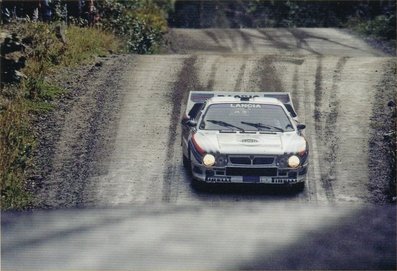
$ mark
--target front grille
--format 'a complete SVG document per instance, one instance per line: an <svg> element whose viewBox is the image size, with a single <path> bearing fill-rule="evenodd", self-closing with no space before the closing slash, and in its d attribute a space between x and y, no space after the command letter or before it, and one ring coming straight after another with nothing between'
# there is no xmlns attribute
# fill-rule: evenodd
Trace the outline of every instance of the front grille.
<svg viewBox="0 0 397 271"><path fill-rule="evenodd" d="M230 164L241 165L270 165L274 163L275 158L273 157L260 157L262 156L257 157L241 156L233 156L229 157Z"/></svg>
<svg viewBox="0 0 397 271"><path fill-rule="evenodd" d="M230 167L226 168L226 175L233 176L277 176L277 168L243 168L233 167Z"/></svg>
<svg viewBox="0 0 397 271"><path fill-rule="evenodd" d="M272 157L257 157L253 159L253 164L257 165L260 164L272 164L274 162L274 158Z"/></svg>
<svg viewBox="0 0 397 271"><path fill-rule="evenodd" d="M250 165L251 163L251 159L248 157L231 157L229 158L231 163L234 164L246 164Z"/></svg>

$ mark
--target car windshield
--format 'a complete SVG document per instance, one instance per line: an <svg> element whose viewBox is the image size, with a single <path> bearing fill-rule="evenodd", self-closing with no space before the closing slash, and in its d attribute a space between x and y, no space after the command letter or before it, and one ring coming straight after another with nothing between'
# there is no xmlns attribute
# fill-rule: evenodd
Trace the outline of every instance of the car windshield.
<svg viewBox="0 0 397 271"><path fill-rule="evenodd" d="M282 107L278 105L259 104L241 103L227 103L223 104L214 104L209 106L199 126L202 130L216 130L249 131L266 131L275 132L294 131L293 127L288 117Z"/></svg>

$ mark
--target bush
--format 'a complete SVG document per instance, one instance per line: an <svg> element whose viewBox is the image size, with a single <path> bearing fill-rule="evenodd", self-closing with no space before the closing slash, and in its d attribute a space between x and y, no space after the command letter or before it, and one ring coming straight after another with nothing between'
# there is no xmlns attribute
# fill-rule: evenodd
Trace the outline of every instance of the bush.
<svg viewBox="0 0 397 271"><path fill-rule="evenodd" d="M59 66L72 66L86 63L93 60L95 56L108 54L110 52L118 52L121 48L121 41L113 35L96 28L83 28L73 25L64 28L66 42L62 41L57 30L62 26L59 24L33 23L24 23L17 26L16 32L23 36L22 40L26 45L25 54L28 59L26 68L22 71L26 74L27 78L22 85L30 99L40 96L41 88L43 85L44 77L50 73Z"/></svg>
<svg viewBox="0 0 397 271"><path fill-rule="evenodd" d="M163 42L163 35L167 30L166 12L157 6L154 2L137 0L133 1L126 1L106 0L98 3L98 9L100 13L100 22L105 29L110 30L124 39L127 40L127 48L130 52L142 54L156 52Z"/></svg>
<svg viewBox="0 0 397 271"><path fill-rule="evenodd" d="M175 2L175 11L170 13L170 25L177 27L232 27L236 28L247 27L344 27L349 17L360 22L370 22L367 31L384 35L389 38L395 36L395 20L396 8L395 1L389 0L377 0L369 1L365 0L349 1L278 0L267 1L259 0L233 0L227 1L221 0L207 1L203 0L191 1L184 0Z"/></svg>
<svg viewBox="0 0 397 271"><path fill-rule="evenodd" d="M348 20L347 25L359 33L371 36L388 40L396 40L396 14L390 14L388 15L381 15L377 16L373 19L365 20L359 17L353 17Z"/></svg>
<svg viewBox="0 0 397 271"><path fill-rule="evenodd" d="M8 22L22 20L43 20L47 22L62 22L66 24L72 24L84 27L91 26L102 26L105 30L109 30L116 34L123 39L128 49L134 53L154 53L163 42L163 35L167 30L167 18L168 14L173 8L174 0L96 0L93 8L89 1L82 1L80 6L79 1L61 0L54 0L48 1L48 5L39 4L40 1L24 1L10 0L0 5L4 14L9 14L2 22ZM15 18L5 10L17 10Z"/></svg>

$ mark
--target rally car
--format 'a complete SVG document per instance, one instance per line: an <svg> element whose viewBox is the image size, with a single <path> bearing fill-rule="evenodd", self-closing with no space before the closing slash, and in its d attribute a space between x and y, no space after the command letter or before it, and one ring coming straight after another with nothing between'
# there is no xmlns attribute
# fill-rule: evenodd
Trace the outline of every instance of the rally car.
<svg viewBox="0 0 397 271"><path fill-rule="evenodd" d="M308 144L302 132L306 125L299 123L289 92L219 92L191 91L189 95L185 114L182 120L182 142L183 162L184 166L191 170L193 183L246 183L284 185L293 186L299 189L303 189L308 168L309 154Z"/></svg>

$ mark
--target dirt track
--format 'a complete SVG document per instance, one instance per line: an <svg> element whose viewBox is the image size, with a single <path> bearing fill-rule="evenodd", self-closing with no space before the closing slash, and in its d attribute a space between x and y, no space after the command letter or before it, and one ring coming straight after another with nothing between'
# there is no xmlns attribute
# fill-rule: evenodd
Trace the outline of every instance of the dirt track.
<svg viewBox="0 0 397 271"><path fill-rule="evenodd" d="M42 130L58 130L48 142L41 141L41 150L46 150L48 160L41 159L41 175L38 179L36 189L43 207L108 206L141 202L172 202L179 203L197 201L211 202L215 204L222 202L254 200L267 201L358 202L374 202L369 186L378 179L369 179L369 145L371 130L371 116L375 103L388 103L375 98L385 75L392 73L395 59L369 47L365 42L342 31L333 29L260 29L256 30L222 29L193 30L178 29L170 33L170 54L146 56L122 56L105 60L102 65L86 75L85 81L76 81L71 88L76 97L65 103L50 125ZM182 167L181 158L179 119L184 109L187 93L191 90L248 91L291 91L301 121L307 125L306 134L311 151L309 176L305 191L300 194L287 194L276 191L235 191L204 193L193 190L190 185L190 178ZM389 85L395 87L395 77L389 76ZM393 96L394 88L390 87L386 92Z"/></svg>

